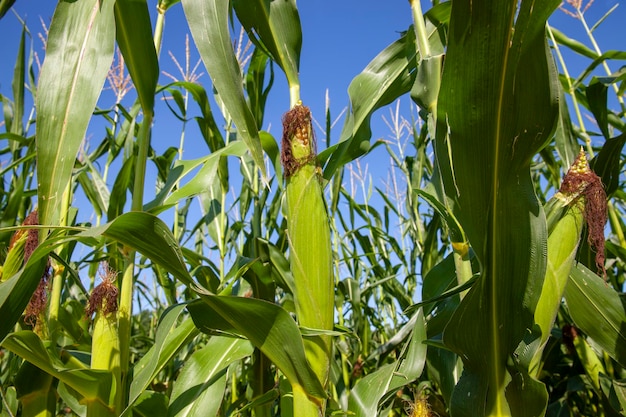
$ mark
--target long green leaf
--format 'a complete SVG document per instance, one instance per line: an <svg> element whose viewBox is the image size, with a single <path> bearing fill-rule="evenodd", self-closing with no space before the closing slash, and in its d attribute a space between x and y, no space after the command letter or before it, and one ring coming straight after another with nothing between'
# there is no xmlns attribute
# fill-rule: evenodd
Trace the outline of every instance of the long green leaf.
<svg viewBox="0 0 626 417"><path fill-rule="evenodd" d="M15 0L0 0L0 20L7 13L15 2Z"/></svg>
<svg viewBox="0 0 626 417"><path fill-rule="evenodd" d="M202 295L201 300L190 303L187 307L196 325L201 331L211 333L218 331L244 336L266 355L283 373L289 380L292 386L298 386L305 390L308 394L320 398L325 398L326 394L319 380L306 361L302 337L295 322L286 310L277 305L261 300L250 298L207 295Z"/></svg>
<svg viewBox="0 0 626 417"><path fill-rule="evenodd" d="M590 161L590 166L601 178L608 198L619 189L619 180L622 168L622 162L621 157L623 148L626 143L626 131L618 136L606 140L600 151L595 158Z"/></svg>
<svg viewBox="0 0 626 417"><path fill-rule="evenodd" d="M162 267L184 283L189 285L193 285L191 277L185 265L181 251L170 229L164 222L154 215L143 212L128 212L118 217L111 222L101 226L92 228L80 233L76 237L94 237L105 236L138 251Z"/></svg>
<svg viewBox="0 0 626 417"><path fill-rule="evenodd" d="M39 283L47 263L47 258L42 250L36 250L31 256L27 264L16 274L7 280L0 283L0 318L0 341L11 332L23 313Z"/></svg>
<svg viewBox="0 0 626 417"><path fill-rule="evenodd" d="M83 396L85 402L100 402L105 405L112 406L112 393L115 389L112 373L105 371L98 371L87 369L74 369L64 366L60 359L50 355L40 338L31 331L20 331L11 334L2 342L2 346L51 375L63 382Z"/></svg>
<svg viewBox="0 0 626 417"><path fill-rule="evenodd" d="M290 89L299 89L299 66L302 37L300 21L295 0L280 1L250 0L237 0L232 3L240 21L248 33L249 37L266 50L272 58L285 72Z"/></svg>
<svg viewBox="0 0 626 417"><path fill-rule="evenodd" d="M228 23L229 9L228 0L203 1L199 0L183 0L182 4L192 35L201 57L218 93L235 125L238 129L238 133L246 144L256 164L265 176L265 169L262 150L256 122L243 94L243 80L240 67L237 61L231 42Z"/></svg>
<svg viewBox="0 0 626 417"><path fill-rule="evenodd" d="M565 298L569 312L576 326L589 336L610 356L623 366L626 366L626 307L619 294L602 279L581 264L577 264L571 271L569 280L565 290Z"/></svg>
<svg viewBox="0 0 626 417"><path fill-rule="evenodd" d="M245 145L241 142L231 142L231 143L204 157L193 160L181 161L177 161L169 173L166 183L154 200L146 204L144 209L157 213L173 205L179 200L191 197L205 191L215 182L218 172L220 157L231 155L234 156L242 156L245 152ZM175 191L172 191L179 180L201 165L201 167L194 177Z"/></svg>
<svg viewBox="0 0 626 417"><path fill-rule="evenodd" d="M144 392L157 375L176 353L180 349L192 338L198 333L191 319L188 318L179 325L176 325L180 315L185 310L185 305L181 304L170 308L164 312L156 332L153 345L150 349L137 363L133 369L133 379L130 386L129 397L129 407L122 415L129 415L134 401L138 399L142 392Z"/></svg>
<svg viewBox="0 0 626 417"><path fill-rule="evenodd" d="M183 417L209 417L216 416L221 404L220 399L224 394L224 390L226 383L226 368L232 363L251 355L253 351L252 345L246 341L241 339L213 336L206 345L192 355L185 363L184 367L176 380L171 396L168 416Z"/></svg>
<svg viewBox="0 0 626 417"><path fill-rule="evenodd" d="M13 98L14 103L13 110L13 119L9 127L10 132L19 135L24 134L23 120L24 112L25 71L25 45L26 27L24 26L22 30L18 52L14 72L12 84Z"/></svg>
<svg viewBox="0 0 626 417"><path fill-rule="evenodd" d="M364 154L370 150L370 142L371 135L370 120L373 113L378 109L410 91L414 84L416 67L419 63L419 56L416 51L414 30L410 28L402 37L380 52L351 83L348 90L350 96L351 110L348 114L340 136L339 143L321 152L318 159L322 162L327 162L324 171L324 177L329 180L336 170L353 159ZM443 52L443 42L441 38L441 29L445 27L450 6L447 1L431 9L426 15L426 29L433 52L439 53Z"/></svg>
<svg viewBox="0 0 626 417"><path fill-rule="evenodd" d="M395 370L395 363L385 365L358 381L351 393L348 403L348 409L357 417L368 417L378 415L378 404L384 393L387 392Z"/></svg>
<svg viewBox="0 0 626 417"><path fill-rule="evenodd" d="M146 0L116 0L115 7L116 38L141 103L144 113L152 113L154 105L154 96L159 74L158 60L152 34L152 26Z"/></svg>
<svg viewBox="0 0 626 417"><path fill-rule="evenodd" d="M556 123L558 82L556 71L545 37L545 21L560 2L556 0L546 0L519 3L514 0L455 1L452 5L449 35L438 109L436 152L448 201L467 236L481 265L481 274L454 314L444 332L444 343L463 358L464 372L451 398L451 414L461 416L538 415L546 407L547 393L528 381L526 369L520 364L510 362L527 329L532 328L533 314L545 272L547 230L545 216L535 195L530 173L530 161L550 137Z"/></svg>
<svg viewBox="0 0 626 417"><path fill-rule="evenodd" d="M115 26L113 12L114 0L83 0L74 2L64 1L58 3L49 30L45 59L40 75L36 102L37 114L36 127L38 198L40 223L46 225L57 225L62 214L60 210L64 191L70 182L76 155L84 136L92 113L112 61L115 36Z"/></svg>
<svg viewBox="0 0 626 417"><path fill-rule="evenodd" d="M405 326L412 326L412 332L406 346L407 352L396 362L382 367L357 382L351 393L348 404L348 410L352 412L358 417L364 417L378 415L378 406L381 399L389 392L416 380L421 374L425 364L427 346L423 343L426 339L426 326L422 309L419 309Z"/></svg>

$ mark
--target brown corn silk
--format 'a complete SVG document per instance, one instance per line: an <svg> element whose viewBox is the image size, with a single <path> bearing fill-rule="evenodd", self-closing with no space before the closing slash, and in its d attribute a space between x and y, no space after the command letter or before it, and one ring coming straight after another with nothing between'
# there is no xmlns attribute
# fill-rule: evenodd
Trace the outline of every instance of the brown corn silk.
<svg viewBox="0 0 626 417"><path fill-rule="evenodd" d="M561 185L559 191L565 195L579 194L578 198L584 198L584 216L587 226L588 242L595 253L595 262L598 273L602 276L606 278L606 270L604 265L605 257L604 253L605 247L604 229L607 219L607 197L600 177L591 170L584 152L581 148L580 153L565 176Z"/></svg>
<svg viewBox="0 0 626 417"><path fill-rule="evenodd" d="M115 284L117 273L110 268L106 262L101 263L101 275L102 283L95 287L88 301L86 312L87 316L90 317L96 312L100 312L107 315L118 311L118 288Z"/></svg>
<svg viewBox="0 0 626 417"><path fill-rule="evenodd" d="M282 120L283 124L283 133L281 143L281 160L284 170L284 174L285 178L289 178L301 167L315 160L317 151L315 139L312 130L310 129L312 118L310 108L299 103L286 113L285 113ZM293 139L298 142L295 144Z"/></svg>

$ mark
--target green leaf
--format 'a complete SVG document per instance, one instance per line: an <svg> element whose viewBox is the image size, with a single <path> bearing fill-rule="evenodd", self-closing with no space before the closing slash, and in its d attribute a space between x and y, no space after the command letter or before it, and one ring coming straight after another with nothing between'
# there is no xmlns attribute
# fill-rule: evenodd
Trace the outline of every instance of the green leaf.
<svg viewBox="0 0 626 417"><path fill-rule="evenodd" d="M381 399L388 393L412 382L418 379L422 373L426 360L427 345L423 343L426 339L426 325L422 309L419 309L405 326L412 326L412 332L401 358L397 361L382 367L357 382L351 392L348 404L348 410L355 413L357 417L378 415L378 405Z"/></svg>
<svg viewBox="0 0 626 417"><path fill-rule="evenodd" d="M167 396L163 393L146 390L141 395L136 402L133 408L133 417L151 417L164 415L167 409L168 401Z"/></svg>
<svg viewBox="0 0 626 417"><path fill-rule="evenodd" d="M626 308L619 294L602 279L581 264L577 264L572 270L565 291L565 298L568 309L575 325L596 342L604 351L621 365L626 367L626 330L623 325L626 321Z"/></svg>
<svg viewBox="0 0 626 417"><path fill-rule="evenodd" d="M626 132L618 136L606 140L599 152L590 162L590 166L596 174L601 177L607 196L610 197L619 189L619 179L622 168L622 164L621 157L623 148L626 143Z"/></svg>
<svg viewBox="0 0 626 417"><path fill-rule="evenodd" d="M77 237L97 237L101 235L114 240L138 251L162 267L184 283L188 285L194 285L185 265L181 251L170 229L164 222L154 215L143 212L129 212L119 216L110 223L81 232Z"/></svg>
<svg viewBox="0 0 626 417"><path fill-rule="evenodd" d="M43 250L35 250L24 267L18 273L6 280L0 283L0 318L0 342L10 332L11 332L21 316L29 302L41 279L47 264L47 253Z"/></svg>
<svg viewBox="0 0 626 417"><path fill-rule="evenodd" d="M425 190L416 189L415 192L421 197L428 202L431 207L439 214L444 221L448 229L451 236L451 240L454 242L466 242L465 234L461 226L450 209L440 202L437 197Z"/></svg>
<svg viewBox="0 0 626 417"><path fill-rule="evenodd" d="M318 159L323 163L327 161L324 171L324 178L329 179L342 166L359 156L363 155L369 151L371 134L370 121L372 114L381 107L392 102L400 96L409 92L414 82L415 58L415 37L413 31L407 31L401 38L390 45L378 54L366 67L360 74L355 77L348 88L348 92L350 96L351 110L348 114L340 136L339 142L319 153Z"/></svg>
<svg viewBox="0 0 626 417"><path fill-rule="evenodd" d="M60 359L50 355L40 338L31 331L19 331L9 335L2 341L2 346L66 384L80 394L85 402L98 402L113 407L113 395L115 388L112 373L105 371L99 371L87 369L74 369L65 367Z"/></svg>
<svg viewBox="0 0 626 417"><path fill-rule="evenodd" d="M299 16L295 0L277 1L253 0L234 0L233 5L237 16L248 34L249 38L270 55L275 62L282 68L285 73L290 89L299 89L299 65L302 40L302 34Z"/></svg>
<svg viewBox="0 0 626 417"><path fill-rule="evenodd" d="M167 365L174 356L184 345L188 344L191 339L196 336L197 332L192 320L188 318L178 325L178 319L186 307L183 303L169 308L164 312L158 326L154 340L154 344L150 349L137 363L133 368L133 379L130 386L129 397L129 407L121 415L129 415L130 408L133 404L146 389L165 365Z"/></svg>
<svg viewBox="0 0 626 417"><path fill-rule="evenodd" d="M201 300L192 302L187 307L197 327L205 333L214 333L218 331L244 336L268 357L282 372L288 379L292 385L301 387L310 395L320 398L325 398L326 394L319 380L311 369L305 358L303 341L298 327L287 311L276 305L259 299L225 296L201 295Z"/></svg>
<svg viewBox="0 0 626 417"><path fill-rule="evenodd" d="M114 9L115 13L116 39L119 47L139 98L144 113L153 113L155 91L159 74L159 66L152 33L152 26L146 0L116 0Z"/></svg>
<svg viewBox="0 0 626 417"><path fill-rule="evenodd" d="M518 383L527 379L527 370L510 359L528 329L533 327L533 311L538 299L546 267L547 230L545 216L535 194L530 172L532 158L552 136L558 113L558 81L556 69L545 36L546 20L560 2L556 0L529 2L499 1L453 2L447 50L438 104L435 151L448 203L463 229L481 265L481 274L453 315L444 332L444 344L463 358L464 372L452 395L451 414L481 416L531 416L535 409L508 406L510 401L530 401L545 409L546 395L538 393L534 385Z"/></svg>
<svg viewBox="0 0 626 417"><path fill-rule="evenodd" d="M318 160L323 163L327 161L324 171L324 178L330 179L337 169L359 156L363 155L369 151L371 134L370 121L372 114L379 108L392 102L401 96L409 92L414 85L416 68L419 63L419 56L416 51L415 38L415 33L412 26L398 39L378 54L366 67L362 72L353 79L348 88L351 107L340 135L339 143L328 148L319 154ZM426 15L426 28L433 53L443 53L442 28L446 26L446 15L449 11L449 2L444 2L432 8Z"/></svg>
<svg viewBox="0 0 626 417"><path fill-rule="evenodd" d="M219 0L207 2L200 0L183 0L182 4L192 35L201 57L217 91L244 142L247 146L256 164L265 176L265 166L256 122L243 94L243 80L240 67L235 56L229 33L228 18L229 0Z"/></svg>
<svg viewBox="0 0 626 417"><path fill-rule="evenodd" d="M570 116L567 102L563 88L559 87L559 115L557 127L555 134L555 147L561 161L561 166L563 170L565 170L572 165L580 150L580 146L577 141L577 136L574 131Z"/></svg>
<svg viewBox="0 0 626 417"><path fill-rule="evenodd" d="M57 225L62 215L61 210L64 191L70 183L76 155L83 139L92 113L112 61L114 47L115 27L113 12L114 0L87 0L72 2L59 2L51 22L47 41L46 54L38 84L36 103L37 166L39 217L41 225Z"/></svg>
<svg viewBox="0 0 626 417"><path fill-rule="evenodd" d="M18 54L15 65L12 83L13 101L14 101L13 110L13 119L9 127L10 132L19 135L24 134L23 120L24 112L24 102L25 80L25 38L27 30L25 25L21 32L20 42L18 50Z"/></svg>
<svg viewBox="0 0 626 417"><path fill-rule="evenodd" d="M220 398L224 395L227 367L232 363L252 355L254 349L250 343L242 339L213 336L204 347L194 353L190 358L185 361L185 365L176 380L171 396L168 416L183 417L200 416L205 417L216 416L221 404Z"/></svg>
<svg viewBox="0 0 626 417"><path fill-rule="evenodd" d="M166 183L154 200L148 203L144 206L144 210L149 210L157 213L167 208L172 206L181 199L189 198L204 192L213 185L216 180L220 161L220 157L229 155L236 156L242 156L245 152L246 148L244 143L235 141L204 157L193 160L181 161L177 161L169 173ZM172 192L177 183L186 175L195 169L200 166L201 167L194 177L185 184Z"/></svg>
<svg viewBox="0 0 626 417"><path fill-rule="evenodd" d="M203 116L195 118L205 141L212 152L215 152L224 147L225 143L220 131L216 123L211 109L210 104L205 88L201 85L195 83L183 81L177 81L162 88L172 91L174 87L180 87L189 92L198 105L202 115Z"/></svg>
<svg viewBox="0 0 626 417"><path fill-rule="evenodd" d="M423 343L427 338L426 333L426 324L423 311L421 307L409 321L413 326L413 330L411 334L410 340L406 346L406 352L401 359L397 370L391 385L393 389L403 386L415 380L421 376L426 361L427 345Z"/></svg>
<svg viewBox="0 0 626 417"><path fill-rule="evenodd" d="M387 392L395 370L395 364L391 363L383 366L359 380L351 391L348 403L348 410L353 413L357 417L369 417L378 415L378 404L385 392Z"/></svg>
<svg viewBox="0 0 626 417"><path fill-rule="evenodd" d="M592 59L596 59L599 55L594 51L580 42L574 39L568 37L557 29L550 27L550 31L554 37L557 42L562 45L566 46L575 52L585 57Z"/></svg>
<svg viewBox="0 0 626 417"><path fill-rule="evenodd" d="M8 12L15 2L15 0L0 0L0 19L5 16L6 13Z"/></svg>
<svg viewBox="0 0 626 417"><path fill-rule="evenodd" d="M245 85L251 110L257 122L257 126L260 130L263 125L263 121L267 98L274 82L274 74L272 65L267 54L259 48L255 48L249 63L245 79ZM263 86L266 82L265 77L268 66L270 71L269 78L267 82L267 86Z"/></svg>
<svg viewBox="0 0 626 417"><path fill-rule="evenodd" d="M605 52L601 55L596 57L593 61L579 76L574 82L574 86L581 84L586 77L591 74L594 69L603 63L608 60L626 60L626 51L609 50Z"/></svg>

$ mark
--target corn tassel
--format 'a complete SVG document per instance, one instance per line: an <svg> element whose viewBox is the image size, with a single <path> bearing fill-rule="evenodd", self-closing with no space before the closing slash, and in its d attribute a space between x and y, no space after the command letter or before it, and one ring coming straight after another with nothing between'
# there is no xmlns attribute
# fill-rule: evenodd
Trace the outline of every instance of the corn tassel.
<svg viewBox="0 0 626 417"><path fill-rule="evenodd" d="M593 234L597 235L598 224L592 224L589 219L590 211L595 216L598 212L602 213L602 206L606 207L606 200L599 177L593 173L589 167L583 149L580 153L565 177L561 188L546 205L545 209L548 228L547 261L546 275L539 300L535 312L535 321L541 332L539 348L535 350L531 363L530 370L531 375L538 376L541 369L541 359L542 351L549 337L576 255L581 240L583 227L587 222L591 241ZM599 255L595 260L603 259L603 241L601 247L593 244ZM598 265L599 270L605 271L603 266ZM606 210L604 210L604 219L606 219ZM594 221L599 222L596 217ZM602 229L606 220L602 224Z"/></svg>
<svg viewBox="0 0 626 417"><path fill-rule="evenodd" d="M333 330L334 285L329 221L319 174L315 163L316 153L312 129L310 109L299 104L283 116L282 160L286 182L287 225L290 250L290 262L295 284L295 301L296 313L300 326L323 330ZM331 340L328 334L305 338L304 342L306 357L323 386L327 388L331 350ZM300 417L315 417L324 415L325 401L321 399L308 397L301 388L293 386L294 414Z"/></svg>

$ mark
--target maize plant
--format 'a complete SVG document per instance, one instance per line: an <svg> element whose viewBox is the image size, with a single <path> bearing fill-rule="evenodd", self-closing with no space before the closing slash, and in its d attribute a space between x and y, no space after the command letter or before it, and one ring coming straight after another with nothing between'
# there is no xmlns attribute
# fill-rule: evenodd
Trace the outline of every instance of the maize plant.
<svg viewBox="0 0 626 417"><path fill-rule="evenodd" d="M327 96L324 109L316 108L311 92L300 58L311 45L306 30L312 4L283 1L199 0L159 1L154 15L145 0L81 0L56 3L43 50L28 41L30 31L20 20L20 36L2 38L18 46L11 80L0 79L3 118L0 133L0 417L105 416L317 417L347 415L358 417L626 416L626 310L622 301L626 276L624 69L610 70L625 52L600 50L596 28L611 25L611 10L595 24L588 24L587 5L571 1L560 6L582 26L580 39L569 38L556 27L559 0L495 0L411 1L404 6L412 21L351 80L345 112ZM163 54L165 18L189 28L181 63L178 51ZM0 1L0 20L14 19L23 1ZM577 75L569 61L572 53L588 63ZM281 138L264 128L282 123ZM289 110L273 106L274 99L289 103ZM359 19L354 13L342 20L349 26Z"/></svg>

